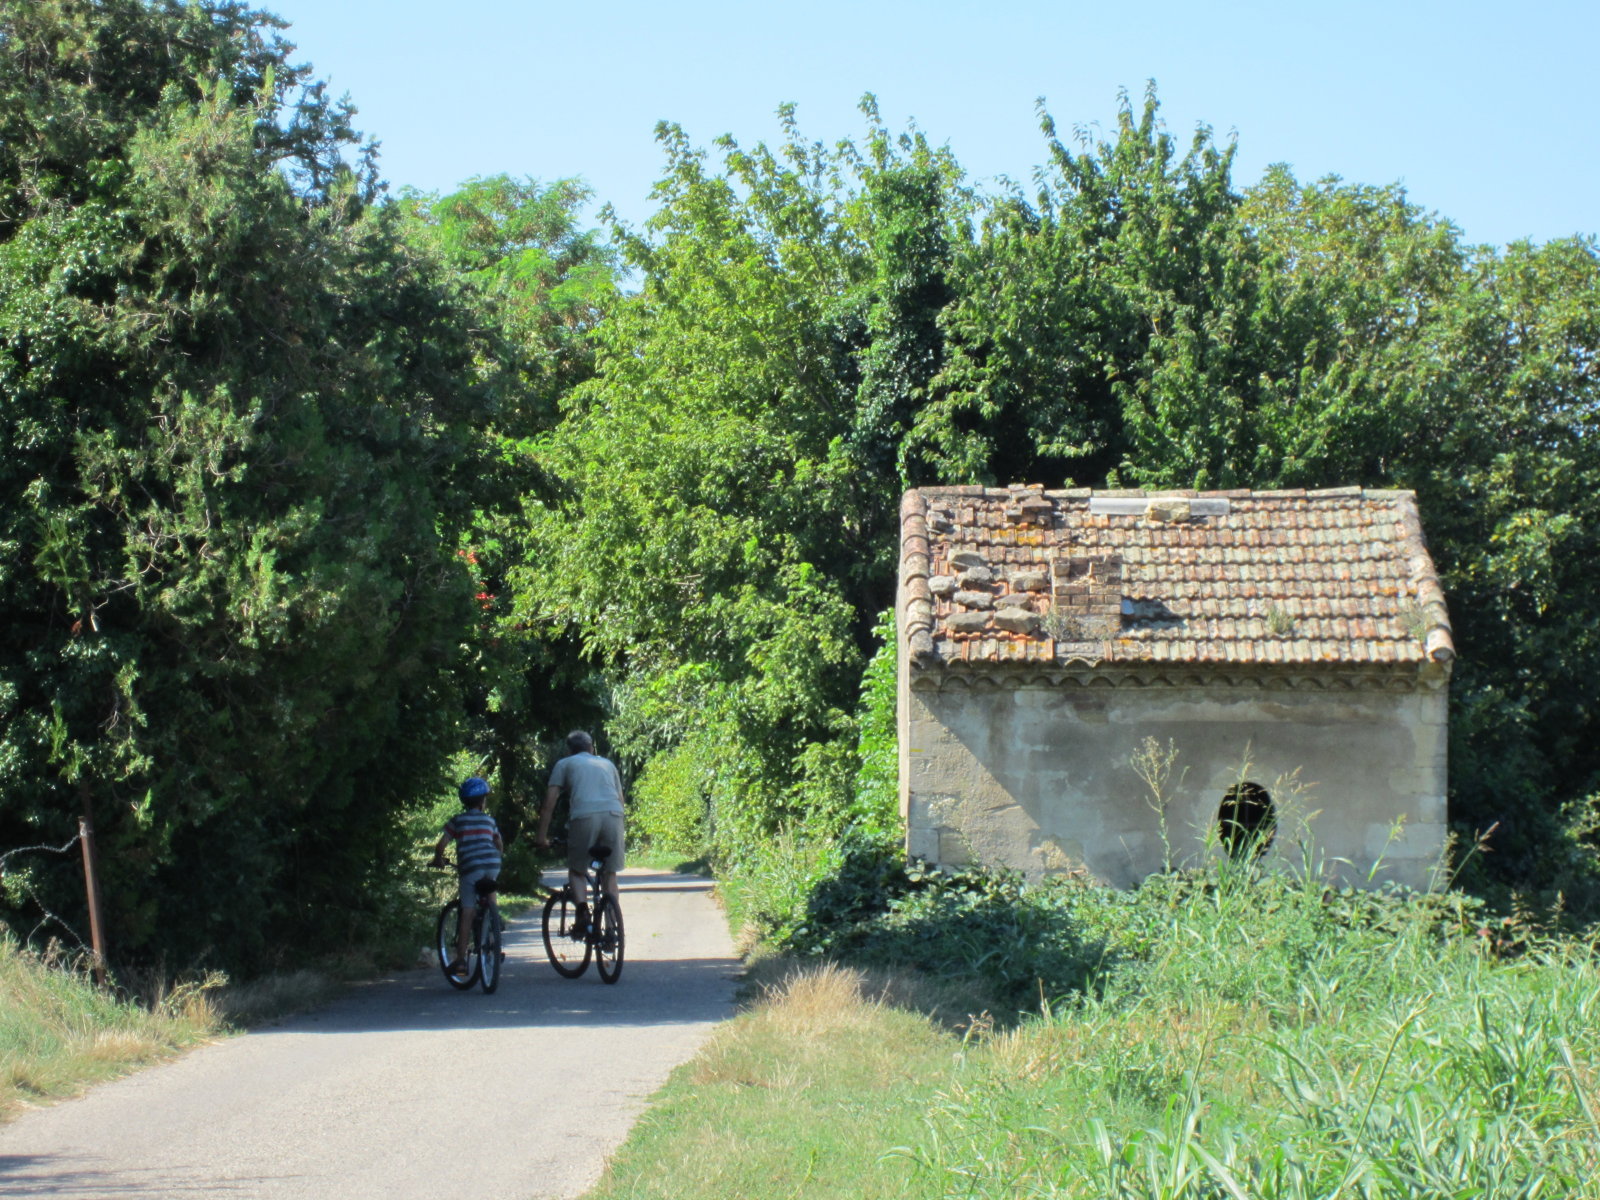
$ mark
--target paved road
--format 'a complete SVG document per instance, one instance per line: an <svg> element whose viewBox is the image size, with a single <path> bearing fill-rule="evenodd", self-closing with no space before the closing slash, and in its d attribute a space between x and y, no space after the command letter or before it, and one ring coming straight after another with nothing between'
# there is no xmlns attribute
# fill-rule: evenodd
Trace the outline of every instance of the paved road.
<svg viewBox="0 0 1600 1200"><path fill-rule="evenodd" d="M178 1197L487 1200L574 1197L591 1186L651 1094L729 1012L738 964L704 879L631 868L622 875L628 953L620 983L604 986L592 969L578 981L561 980L545 961L535 913L514 922L503 979L496 995L452 991L434 967L355 987L324 1009L195 1051L182 1059L97 1088L82 1098L26 1113L0 1130L0 1197Z"/></svg>

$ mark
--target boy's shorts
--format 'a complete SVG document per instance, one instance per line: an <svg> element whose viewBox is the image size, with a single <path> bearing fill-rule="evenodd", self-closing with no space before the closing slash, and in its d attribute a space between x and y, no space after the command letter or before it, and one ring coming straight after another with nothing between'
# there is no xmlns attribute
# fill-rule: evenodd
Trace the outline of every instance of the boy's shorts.
<svg viewBox="0 0 1600 1200"><path fill-rule="evenodd" d="M476 908L478 901L477 891L475 886L478 880L485 878L498 879L498 868L480 868L459 876L459 895L460 903L463 908Z"/></svg>
<svg viewBox="0 0 1600 1200"><path fill-rule="evenodd" d="M624 822L622 815L613 813L602 813L570 819L567 833L568 847L567 867L570 871L585 872L591 860L589 851L597 842L611 846L612 852L605 861L607 871L619 870L625 865Z"/></svg>

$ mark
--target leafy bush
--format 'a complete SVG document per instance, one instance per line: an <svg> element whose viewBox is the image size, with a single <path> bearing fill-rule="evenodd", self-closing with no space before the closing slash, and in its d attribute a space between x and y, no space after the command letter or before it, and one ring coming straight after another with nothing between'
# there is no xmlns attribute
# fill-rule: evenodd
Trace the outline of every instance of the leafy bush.
<svg viewBox="0 0 1600 1200"><path fill-rule="evenodd" d="M784 951L874 966L921 969L946 979L969 979L1013 1014L1085 995L1152 996L1174 1003L1275 1004L1299 1000L1309 981L1339 977L1386 996L1407 994L1438 953L1464 948L1500 959L1559 943L1526 913L1495 917L1484 900L1458 892L1418 893L1394 886L1371 889L1327 885L1316 873L1256 870L1222 860L1205 869L1156 875L1127 892L1065 876L1030 885L1016 872L979 868L950 873L906 862L896 838L858 836L841 840L831 857L815 857L790 880L784 911L810 878L801 917L769 921L762 931Z"/></svg>
<svg viewBox="0 0 1600 1200"><path fill-rule="evenodd" d="M696 740L679 745L649 761L634 784L629 812L629 832L663 852L692 855L700 852L706 841L709 766Z"/></svg>

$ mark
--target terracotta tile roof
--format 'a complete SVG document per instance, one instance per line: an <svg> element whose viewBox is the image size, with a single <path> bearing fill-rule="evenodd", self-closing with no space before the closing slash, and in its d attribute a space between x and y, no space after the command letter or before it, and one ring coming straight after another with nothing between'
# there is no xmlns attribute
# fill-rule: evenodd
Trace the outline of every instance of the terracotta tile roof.
<svg viewBox="0 0 1600 1200"><path fill-rule="evenodd" d="M1312 491L1153 492L956 487L912 489L902 503L901 632L917 666L976 664L1149 663L1399 666L1449 663L1454 656L1448 614L1411 492L1342 488Z"/></svg>

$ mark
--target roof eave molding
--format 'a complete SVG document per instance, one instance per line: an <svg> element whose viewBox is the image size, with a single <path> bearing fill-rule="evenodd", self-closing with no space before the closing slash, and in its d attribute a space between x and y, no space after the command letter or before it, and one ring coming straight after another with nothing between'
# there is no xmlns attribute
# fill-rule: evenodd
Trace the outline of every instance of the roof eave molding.
<svg viewBox="0 0 1600 1200"><path fill-rule="evenodd" d="M917 667L941 666L942 660L935 649L932 636L935 612L933 596L929 587L930 551L926 518L928 502L921 491L912 488L903 496L901 511L900 633L911 661Z"/></svg>
<svg viewBox="0 0 1600 1200"><path fill-rule="evenodd" d="M1402 530L1402 546L1421 617L1417 635L1429 660L1442 665L1449 665L1456 655L1446 602L1432 558L1428 551L1414 492L1407 490L1390 493L1395 503ZM1371 497L1380 494L1368 490L1366 496Z"/></svg>

